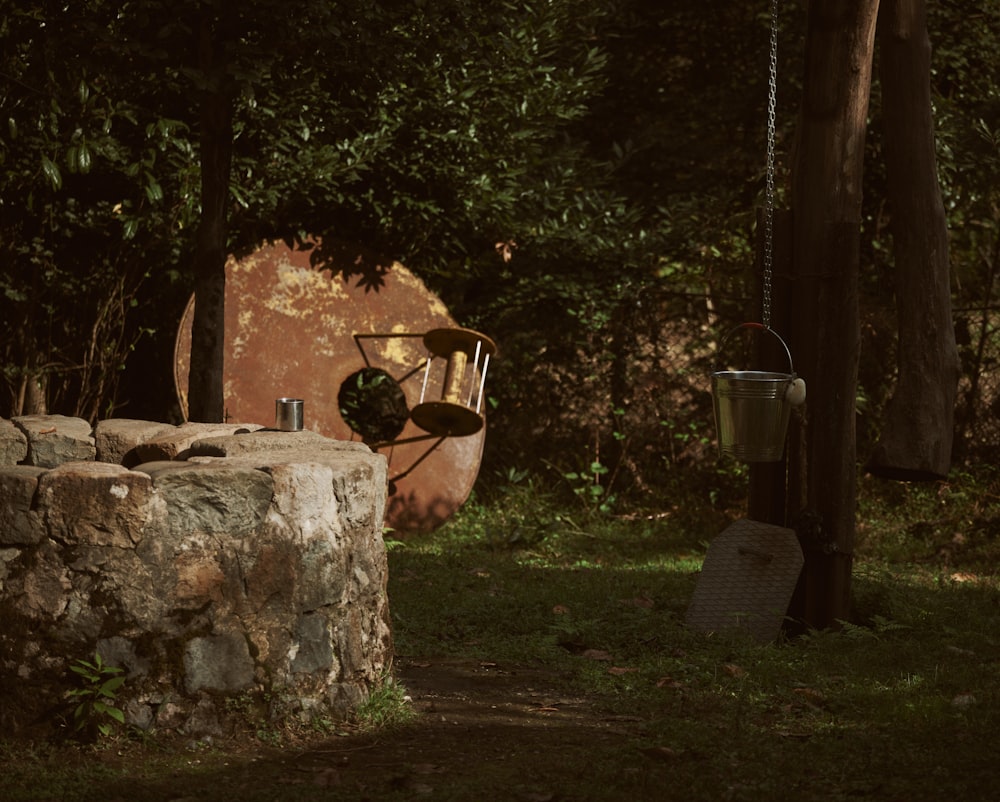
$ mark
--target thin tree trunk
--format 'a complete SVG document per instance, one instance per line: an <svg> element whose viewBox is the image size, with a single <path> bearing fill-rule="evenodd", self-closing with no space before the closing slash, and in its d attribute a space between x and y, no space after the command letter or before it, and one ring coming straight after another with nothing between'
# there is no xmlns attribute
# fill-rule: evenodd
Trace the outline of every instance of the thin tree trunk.
<svg viewBox="0 0 1000 802"><path fill-rule="evenodd" d="M883 0L878 27L889 207L895 267L898 326L897 384L885 414L882 432L868 466L874 473L901 479L926 479L946 477L950 468L954 429L954 413L960 367L952 318L947 224L937 177L930 85L931 48L927 31L924 0Z"/></svg>
<svg viewBox="0 0 1000 802"><path fill-rule="evenodd" d="M855 399L860 348L858 281L863 160L878 0L840 0L809 3L804 86L792 176L792 202L794 217L790 342L798 373L806 379L809 388L806 413L789 440L788 519L796 526L805 554L805 566L789 612L809 627L826 628L849 615L856 504Z"/></svg>
<svg viewBox="0 0 1000 802"><path fill-rule="evenodd" d="M201 27L199 59L201 70L213 88L203 92L201 99L201 217L197 234L194 262L195 276L195 305L192 326L192 339L188 394L189 420L218 423L224 419L223 389L225 265L227 254L227 219L226 208L231 170L233 103L232 96L225 89L225 65L221 60L221 45L214 41L210 23L207 19Z"/></svg>

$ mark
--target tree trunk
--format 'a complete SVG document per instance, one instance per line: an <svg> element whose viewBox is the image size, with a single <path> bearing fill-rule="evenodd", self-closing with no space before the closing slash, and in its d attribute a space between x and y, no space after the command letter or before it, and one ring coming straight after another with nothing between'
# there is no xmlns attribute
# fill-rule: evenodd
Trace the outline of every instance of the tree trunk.
<svg viewBox="0 0 1000 802"><path fill-rule="evenodd" d="M880 438L867 466L875 474L904 479L945 478L950 468L954 428L954 412L960 368L952 318L947 224L937 177L930 89L930 44L926 26L924 0L883 0L878 26L889 208L891 215L898 323L897 381L894 393L888 405Z"/></svg>
<svg viewBox="0 0 1000 802"><path fill-rule="evenodd" d="M201 216L197 233L194 262L195 296L188 394L189 420L204 422L221 422L224 418L223 386L225 265L227 254L227 203L231 169L233 105L232 94L226 91L225 70L221 44L214 41L210 23L206 19L201 26L199 49L200 68L210 88L203 91L201 97Z"/></svg>
<svg viewBox="0 0 1000 802"><path fill-rule="evenodd" d="M792 172L792 202L794 218L790 340L797 370L808 382L807 410L789 437L787 519L796 527L805 555L805 564L789 613L809 627L824 628L848 617L856 506L855 402L860 346L858 280L863 161L878 0L842 0L809 3L803 93Z"/></svg>

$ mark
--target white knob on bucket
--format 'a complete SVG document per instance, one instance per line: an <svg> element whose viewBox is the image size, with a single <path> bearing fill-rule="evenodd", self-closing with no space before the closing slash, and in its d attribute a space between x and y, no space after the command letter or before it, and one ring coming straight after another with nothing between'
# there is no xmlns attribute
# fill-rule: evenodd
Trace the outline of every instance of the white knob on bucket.
<svg viewBox="0 0 1000 802"><path fill-rule="evenodd" d="M806 396L806 384L803 378L795 378L789 384L785 392L785 400L792 406L798 406L804 403Z"/></svg>

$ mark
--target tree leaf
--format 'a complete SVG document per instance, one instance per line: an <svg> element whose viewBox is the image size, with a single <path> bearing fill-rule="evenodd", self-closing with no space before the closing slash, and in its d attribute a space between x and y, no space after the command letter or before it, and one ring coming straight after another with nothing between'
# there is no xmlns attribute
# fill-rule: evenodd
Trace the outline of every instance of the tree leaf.
<svg viewBox="0 0 1000 802"><path fill-rule="evenodd" d="M58 191L62 186L62 175L57 165L50 159L46 156L42 156L42 170L52 189Z"/></svg>

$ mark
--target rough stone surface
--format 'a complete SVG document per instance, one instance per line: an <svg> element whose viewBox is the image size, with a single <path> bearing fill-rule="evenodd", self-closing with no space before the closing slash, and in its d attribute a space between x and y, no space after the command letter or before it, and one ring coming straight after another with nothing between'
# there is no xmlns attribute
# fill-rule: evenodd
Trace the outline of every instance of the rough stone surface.
<svg viewBox="0 0 1000 802"><path fill-rule="evenodd" d="M343 716L362 701L392 661L387 595L387 563L382 533L387 487L386 460L358 443L335 443L312 433L255 432L256 426L163 425L114 420L97 426L98 453L136 460L144 446L155 444L146 454L199 454L189 460L160 458L129 467L111 462L64 460L50 469L22 464L0 466L0 725L9 733L59 727L69 708L65 693L76 684L71 664L99 653L107 663L124 668L127 678L116 700L131 724L142 729L172 728L192 736L221 733L233 708L225 699L239 694L268 698L273 716ZM29 442L49 425L18 423ZM82 427L58 423L64 434Z"/></svg>
<svg viewBox="0 0 1000 802"><path fill-rule="evenodd" d="M141 462L176 459L186 459L189 455L189 450L192 444L199 440L215 436L233 435L238 432L250 432L264 428L256 424L212 424L188 422L172 428L148 440L135 444L134 457Z"/></svg>
<svg viewBox="0 0 1000 802"><path fill-rule="evenodd" d="M59 415L31 415L13 418L12 423L23 433L27 440L27 453L22 462L26 464L41 467L52 468L66 462L95 459L96 453L95 443L89 423L81 419Z"/></svg>
<svg viewBox="0 0 1000 802"><path fill-rule="evenodd" d="M212 464L166 461L142 463L133 470L152 476L166 504L171 535L188 532L212 535L216 534L247 538L256 532L271 501L272 483L268 474L248 466L219 462Z"/></svg>
<svg viewBox="0 0 1000 802"><path fill-rule="evenodd" d="M122 464L127 467L133 467L141 460L135 450L138 446L161 436L168 435L176 429L173 425L132 419L107 419L97 423L94 432L96 451L96 459L102 462Z"/></svg>
<svg viewBox="0 0 1000 802"><path fill-rule="evenodd" d="M122 466L96 462L67 462L41 475L38 480L38 508L45 522L48 537L66 546L88 545L133 548L142 538L150 511L152 481L147 475L130 471Z"/></svg>
<svg viewBox="0 0 1000 802"><path fill-rule="evenodd" d="M219 457L257 454L262 452L294 450L327 451L356 451L362 453L370 453L371 449L361 442L330 440L312 431L286 432L274 430L259 430L229 435L202 437L191 444L188 458L196 456L214 456Z"/></svg>
<svg viewBox="0 0 1000 802"><path fill-rule="evenodd" d="M45 469L31 466L11 465L0 465L0 544L11 545L28 545L38 543L46 536L40 515L34 505L39 476L45 474Z"/></svg>
<svg viewBox="0 0 1000 802"><path fill-rule="evenodd" d="M0 465L14 465L19 463L27 457L28 444L27 437L12 421L0 419Z"/></svg>

